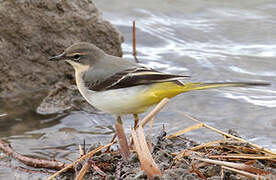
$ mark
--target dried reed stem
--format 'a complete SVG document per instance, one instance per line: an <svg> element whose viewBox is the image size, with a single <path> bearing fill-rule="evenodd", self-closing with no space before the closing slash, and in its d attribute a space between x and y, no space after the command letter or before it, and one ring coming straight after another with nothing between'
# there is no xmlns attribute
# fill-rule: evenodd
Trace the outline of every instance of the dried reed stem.
<svg viewBox="0 0 276 180"><path fill-rule="evenodd" d="M79 158L79 159L68 165L64 168L54 174L48 178L47 179L47 180L51 180L55 177L63 172L64 172L69 169L76 165L78 163L79 163L85 159L92 156L96 153L114 144L112 143L110 143L104 146L101 146L86 154Z"/></svg>
<svg viewBox="0 0 276 180"><path fill-rule="evenodd" d="M139 62L137 58L136 43L136 32L135 21L133 21L133 26L132 31L133 29L132 33L133 31L133 55L136 63L140 63Z"/></svg>
<svg viewBox="0 0 276 180"><path fill-rule="evenodd" d="M140 122L138 126L144 127L160 110L167 104L169 100L168 98L164 98L163 100L159 102L153 110L141 121Z"/></svg>
<svg viewBox="0 0 276 180"><path fill-rule="evenodd" d="M190 119L196 122L204 124L203 125L203 127L210 129L214 131L227 137L235 139L241 142L243 142L247 143L253 147L268 154L270 154L274 156L276 156L276 153L273 152L268 149L264 148L264 147L254 144L243 139L232 135L224 132L208 125L204 123L203 123L196 119L182 112L178 112L181 114L189 119Z"/></svg>

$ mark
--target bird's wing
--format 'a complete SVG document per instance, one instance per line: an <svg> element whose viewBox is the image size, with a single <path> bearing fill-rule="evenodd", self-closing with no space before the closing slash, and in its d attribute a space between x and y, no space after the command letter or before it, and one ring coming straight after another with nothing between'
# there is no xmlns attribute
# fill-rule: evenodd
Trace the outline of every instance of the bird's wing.
<svg viewBox="0 0 276 180"><path fill-rule="evenodd" d="M100 82L88 83L90 82L85 82L86 88L87 86L90 90L97 91L108 90L122 88L130 87L138 85L150 84L152 83L161 82L176 81L179 83L177 80L185 79L186 78L190 76L177 75L169 74L162 73L152 69L144 67L134 67L136 68L132 68L121 71L107 78Z"/></svg>

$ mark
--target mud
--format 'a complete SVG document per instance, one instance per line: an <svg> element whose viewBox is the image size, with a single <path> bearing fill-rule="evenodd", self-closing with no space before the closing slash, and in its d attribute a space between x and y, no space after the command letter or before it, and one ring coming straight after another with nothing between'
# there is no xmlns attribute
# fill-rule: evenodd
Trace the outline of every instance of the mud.
<svg viewBox="0 0 276 180"><path fill-rule="evenodd" d="M157 180L161 179L163 180L172 179L179 180L192 180L201 179L198 174L192 171L192 163L199 163L198 161L194 160L193 155L183 158L178 161L174 161L174 157L172 154L195 146L199 144L187 138L181 138L169 139L165 138L166 133L163 131L161 131L160 135L154 138L152 153L154 159L156 163L162 172L162 176L155 176L151 179ZM142 170L139 161L137 154L134 152L132 152L127 162L123 160L121 156L116 149L110 153L101 153L96 156L92 157L92 163L102 170L106 175L101 175L96 171L92 167L86 175L84 179L99 179L112 180L119 179L130 180L134 179L138 180L147 179L146 173ZM216 165L209 164L198 168L201 173L209 180L221 179L222 175L221 167ZM267 167L267 163L257 160L256 161L253 166L257 167L270 172L275 175L267 176L267 179L272 179L276 177L275 174L276 174L275 165L271 167ZM223 170L223 179L231 180L244 179L242 180L250 179L243 176L238 175L231 171ZM59 179L74 179L75 174L66 173L59 176ZM79 165L78 169L81 169L81 165Z"/></svg>
<svg viewBox="0 0 276 180"><path fill-rule="evenodd" d="M40 106L40 112L43 107L51 107L43 109L44 113L50 113L71 108L73 107L67 99L63 100L71 91L70 87L74 83L73 71L71 67L63 63L52 63L48 62L48 57L61 53L67 47L76 42L84 41L93 43L109 54L118 56L122 56L121 44L123 39L120 33L108 22L101 19L100 14L93 2L89 0L55 1L37 0L39 1L25 0L21 1L0 1L0 68L0 98L5 98L14 96L25 92L45 90L49 91L48 100L48 104L50 98L60 82L64 84L64 88L62 92L57 94L53 99L55 103ZM82 99L78 93L74 93L75 97ZM54 111L53 106L58 108Z"/></svg>

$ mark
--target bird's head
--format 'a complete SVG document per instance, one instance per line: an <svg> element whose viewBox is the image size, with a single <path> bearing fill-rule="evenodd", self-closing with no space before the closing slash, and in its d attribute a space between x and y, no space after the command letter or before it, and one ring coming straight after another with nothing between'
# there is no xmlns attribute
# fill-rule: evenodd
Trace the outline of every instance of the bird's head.
<svg viewBox="0 0 276 180"><path fill-rule="evenodd" d="M104 51L103 51L94 45L90 43L83 42L79 42L79 43L74 44L64 50L64 52L59 55L52 57L49 58L49 61L61 61L63 60L67 62L73 66L75 70L78 70L80 68L87 68L91 67L105 55Z"/></svg>

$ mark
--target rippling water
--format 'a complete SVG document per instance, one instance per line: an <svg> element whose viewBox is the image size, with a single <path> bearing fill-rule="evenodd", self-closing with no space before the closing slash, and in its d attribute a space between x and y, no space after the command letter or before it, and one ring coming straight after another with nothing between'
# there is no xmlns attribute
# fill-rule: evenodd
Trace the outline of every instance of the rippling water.
<svg viewBox="0 0 276 180"><path fill-rule="evenodd" d="M157 117L154 123L154 133L158 132L164 124L166 129L171 133L194 124L191 120L184 118L181 112L188 114L210 125L225 131L231 128L236 130L245 138L252 142L276 150L276 73L275 69L276 65L276 2L261 0L235 1L209 1L205 0L187 1L180 0L132 1L115 0L111 2L106 0L96 0L96 4L102 10L104 19L108 20L122 32L125 40L123 45L124 57L133 60L132 53L132 21L136 20L136 30L138 58L144 65L166 72L191 75L191 81L267 81L273 84L268 87L236 88L229 88L192 92L180 95L173 99ZM91 144L97 141L108 142L114 131L113 126L115 122L114 118L108 115L96 115L83 112L74 112L69 115L60 115L56 117L45 117L21 113L14 115L9 114L9 108L0 110L0 119L10 125L1 128L1 135L8 137L15 149L23 153L60 159L71 159L78 157L77 146L84 139ZM208 130L199 130L186 134L200 141L206 141L219 137ZM123 123L128 131L132 125L131 116L126 116Z"/></svg>
<svg viewBox="0 0 276 180"><path fill-rule="evenodd" d="M101 0L95 2L103 11L103 17L119 28L125 38L123 46L126 58L132 59L132 42L131 33L132 21L136 20L138 58L142 64L166 72L192 75L191 81L268 81L273 84L268 87L236 88L232 88L194 92L181 95L171 101L168 107L157 120L156 124L166 123L170 131L175 131L188 126L188 121L175 112L182 111L198 118L203 121L221 129L226 130L230 128L237 129L241 135L254 142L270 148L276 149L276 73L275 69L276 65L276 36L275 32L276 24L276 3L272 1L187 1L168 1L140 2L126 2L118 0L111 4Z"/></svg>

